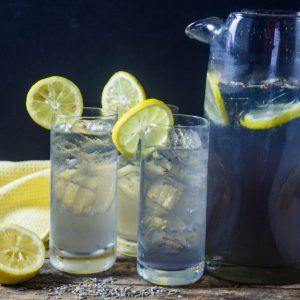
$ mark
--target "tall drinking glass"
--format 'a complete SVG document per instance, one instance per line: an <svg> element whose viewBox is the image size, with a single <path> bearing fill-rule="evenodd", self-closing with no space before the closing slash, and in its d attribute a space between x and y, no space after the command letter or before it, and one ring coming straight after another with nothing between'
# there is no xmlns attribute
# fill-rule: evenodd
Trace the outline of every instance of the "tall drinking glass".
<svg viewBox="0 0 300 300"><path fill-rule="evenodd" d="M174 114L175 123L174 127L158 126L150 126L143 129L141 147L141 199L139 215L138 248L137 268L140 275L145 279L153 283L163 285L182 285L191 283L196 281L202 276L204 268L204 257L206 218L207 163L208 159L209 125L207 120L200 117ZM160 139L161 143L157 144L157 138L148 138L157 134L165 135L165 139Z"/></svg>
<svg viewBox="0 0 300 300"><path fill-rule="evenodd" d="M121 155L119 158L118 181L118 224L117 228L118 234L118 251L123 254L129 256L136 257L137 253L137 242L138 220L139 201L140 181L140 158L138 153L135 159L131 160ZM167 104L173 114L177 114L179 110L179 107L173 104Z"/></svg>
<svg viewBox="0 0 300 300"><path fill-rule="evenodd" d="M117 169L118 154L112 142L111 136L112 128L116 120L116 115L103 116L101 109L86 108L81 117L58 117L53 123L51 134L51 221L50 244L50 260L53 266L59 270L71 273L85 274L103 271L109 268L114 264L116 257L116 203Z"/></svg>

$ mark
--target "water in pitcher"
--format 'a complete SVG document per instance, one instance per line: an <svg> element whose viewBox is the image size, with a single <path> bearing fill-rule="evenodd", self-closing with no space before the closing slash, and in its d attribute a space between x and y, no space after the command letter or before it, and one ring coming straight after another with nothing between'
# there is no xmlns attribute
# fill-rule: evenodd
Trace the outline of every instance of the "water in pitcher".
<svg viewBox="0 0 300 300"><path fill-rule="evenodd" d="M220 101L223 101L224 111L214 116L209 105L205 106L207 115L211 120L211 126L209 163L208 194L207 254L210 260L209 268L213 270L221 265L235 266L278 268L295 265L300 262L300 241L297 229L300 225L299 219L294 216L300 212L300 165L299 161L300 145L299 133L300 129L300 88L293 82L274 79L254 84L244 84L240 82L218 83L212 83L220 92ZM206 99L207 104L212 99Z"/></svg>

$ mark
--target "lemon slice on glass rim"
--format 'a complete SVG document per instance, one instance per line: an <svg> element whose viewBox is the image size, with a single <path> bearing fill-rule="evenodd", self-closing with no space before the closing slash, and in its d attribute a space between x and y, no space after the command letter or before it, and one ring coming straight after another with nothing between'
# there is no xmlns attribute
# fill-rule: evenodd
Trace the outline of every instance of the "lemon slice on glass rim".
<svg viewBox="0 0 300 300"><path fill-rule="evenodd" d="M240 121L241 125L247 128L252 129L268 129L282 125L290 121L300 117L300 102L295 102L291 103L283 103L270 105L264 108L248 111L250 112L246 113Z"/></svg>
<svg viewBox="0 0 300 300"><path fill-rule="evenodd" d="M162 101L155 99L147 99L132 108L128 111L118 120L113 129L112 136L113 141L118 151L124 156L130 159L134 158L138 147L138 143L141 136L142 127L145 127L157 124L167 126L173 126L174 121L171 109ZM158 145L165 141L167 136L167 132L160 129L161 130L154 130L146 136L151 145L157 144Z"/></svg>
<svg viewBox="0 0 300 300"><path fill-rule="evenodd" d="M143 87L136 77L129 73L124 71L119 71L114 74L108 81L104 87L101 97L101 104L104 111L111 112L118 112L119 115L121 115L134 106L142 101L146 98L145 92Z"/></svg>
<svg viewBox="0 0 300 300"><path fill-rule="evenodd" d="M51 129L51 123L54 115L74 116L78 116L82 114L83 106L82 96L78 87L73 82L66 78L59 76L51 76L37 81L30 89L27 95L26 102L26 108L31 118L39 125L47 129Z"/></svg>
<svg viewBox="0 0 300 300"><path fill-rule="evenodd" d="M226 111L223 99L220 90L218 86L219 79L217 74L213 72L208 72L207 75L206 84L206 88L204 106L205 111L210 120L217 124L227 125L230 123L228 115Z"/></svg>
<svg viewBox="0 0 300 300"><path fill-rule="evenodd" d="M2 224L0 227L0 283L10 285L20 283L28 280L32 278L36 275L43 265L45 257L45 248L43 243L35 233L18 225L12 224Z"/></svg>

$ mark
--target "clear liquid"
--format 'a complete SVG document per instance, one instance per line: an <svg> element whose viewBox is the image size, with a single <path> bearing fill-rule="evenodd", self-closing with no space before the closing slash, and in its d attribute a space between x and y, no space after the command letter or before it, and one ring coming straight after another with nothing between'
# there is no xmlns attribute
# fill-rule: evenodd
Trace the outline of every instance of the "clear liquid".
<svg viewBox="0 0 300 300"><path fill-rule="evenodd" d="M140 173L139 161L131 161L127 159L120 155L119 161L118 180L118 237L128 241L136 243L137 239L138 223L139 197Z"/></svg>
<svg viewBox="0 0 300 300"><path fill-rule="evenodd" d="M225 271L219 276L237 281L265 283L270 282L290 281L289 275L284 273L284 268L292 268L300 263L300 243L298 231L300 224L299 218L300 210L300 160L298 154L300 150L300 119L296 119L279 126L268 129L253 130L242 127L239 123L240 117L251 109L257 110L261 107L266 107L275 101L279 103L288 103L300 99L299 89L292 89L271 85L266 87L260 86L250 88L221 85L220 87L227 111L230 117L231 125L227 126L211 123L209 161L207 234L206 251L211 269L217 273L219 268ZM247 272L239 273L241 269L233 268L231 275L225 275L226 269L229 265L236 266L249 267L256 272L253 279L244 277ZM299 274L291 273L293 279L299 278ZM264 274L264 268L269 268L268 274Z"/></svg>
<svg viewBox="0 0 300 300"><path fill-rule="evenodd" d="M111 138L94 134L85 134L52 130L51 137L51 162L52 166L51 189L51 223L50 252L54 255L61 255L60 259L77 259L77 264L89 258L100 262L103 256L106 260L108 252L115 260L116 228L116 187L117 165L117 153L112 144L107 142Z"/></svg>
<svg viewBox="0 0 300 300"><path fill-rule="evenodd" d="M138 245L138 263L152 269L167 271L178 271L190 268L204 261L204 256L206 212L206 173L208 149L202 148L191 150L182 150L182 152L177 152L173 149L159 149L147 157L142 160L141 172L142 176L141 181L141 193L142 198L140 212L139 236Z"/></svg>

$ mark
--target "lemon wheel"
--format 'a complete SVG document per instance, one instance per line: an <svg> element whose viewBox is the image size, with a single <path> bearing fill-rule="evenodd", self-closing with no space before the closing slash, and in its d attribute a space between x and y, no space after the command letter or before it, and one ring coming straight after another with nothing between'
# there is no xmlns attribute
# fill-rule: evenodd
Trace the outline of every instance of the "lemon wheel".
<svg viewBox="0 0 300 300"><path fill-rule="evenodd" d="M227 125L230 123L228 115L226 111L223 99L218 84L219 80L217 74L212 72L207 72L206 89L204 107L205 111L207 115L214 123L218 124Z"/></svg>
<svg viewBox="0 0 300 300"><path fill-rule="evenodd" d="M39 125L47 129L50 129L52 120L55 115L75 116L79 116L82 114L83 106L82 96L78 87L71 81L63 77L57 76L54 76L42 79L35 83L30 89L27 95L26 102L26 108L31 118Z"/></svg>
<svg viewBox="0 0 300 300"><path fill-rule="evenodd" d="M119 71L114 74L108 81L105 86L102 92L101 99L101 104L104 110L108 112L117 112L121 115L134 106L138 104L146 98L145 92L143 87L136 77L129 73L124 71Z"/></svg>
<svg viewBox="0 0 300 300"><path fill-rule="evenodd" d="M133 159L135 156L141 134L142 127L144 127L155 124L170 126L173 126L174 122L172 112L168 106L162 101L155 99L148 99L135 106L128 111L118 120L113 129L112 135L113 141L116 147L121 154L128 158ZM155 130L152 134L148 136L152 143L161 143L166 137L166 132L159 130Z"/></svg>
<svg viewBox="0 0 300 300"><path fill-rule="evenodd" d="M246 114L244 116L240 121L241 125L247 128L252 129L268 129L282 125L290 121L300 117L300 102L294 103L285 103L269 105L268 107L260 109L252 110Z"/></svg>

